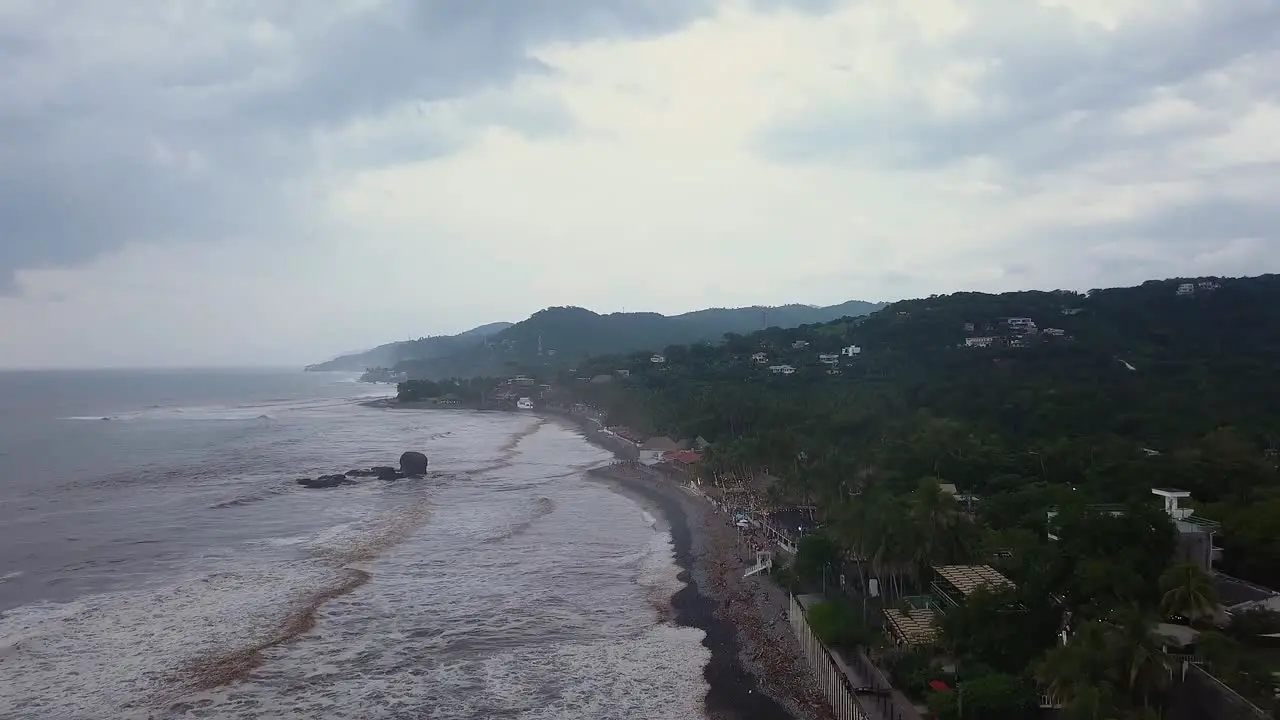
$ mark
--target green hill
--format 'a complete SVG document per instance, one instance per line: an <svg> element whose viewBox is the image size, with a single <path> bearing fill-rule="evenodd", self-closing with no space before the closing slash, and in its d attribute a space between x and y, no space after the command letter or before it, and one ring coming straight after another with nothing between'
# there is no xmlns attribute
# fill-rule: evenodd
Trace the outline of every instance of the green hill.
<svg viewBox="0 0 1280 720"><path fill-rule="evenodd" d="M1240 512L1270 501L1276 526L1280 528L1280 480L1275 463L1280 437L1280 276L1152 281L1137 287L1073 292L965 293L899 302L869 316L731 337L725 343L670 349L661 367L643 358L600 357L582 364L578 376L629 368L629 379L603 386L572 385L575 398L607 409L612 422L679 437L701 436L715 442L720 466L765 467L784 479L794 494L838 497L870 483L906 491L921 477L936 477L977 495L998 496L1036 485L1078 489L1082 496L1105 502L1148 497L1151 486L1173 486L1191 491L1201 511L1240 525L1263 521ZM1233 554L1227 567L1267 566L1253 574L1280 586L1280 533L1273 550ZM861 349L832 368L818 358L850 345ZM1025 335L1008 326L1008 318L1030 318L1037 331ZM992 338L991 347L966 347L967 338ZM794 375L774 374L769 366L794 365ZM1184 283L1199 283L1190 295L1177 292Z"/></svg>
<svg viewBox="0 0 1280 720"><path fill-rule="evenodd" d="M543 373L576 365L592 355L626 353L642 350L658 351L669 345L718 340L726 333L750 331L769 325L795 326L803 323L822 322L874 311L884 305L859 301L824 307L792 305L778 307L716 308L669 316L653 313L615 313L603 315L578 307L555 307L546 309L489 337L446 354L403 361L394 368L415 378L463 377L519 371Z"/></svg>
<svg viewBox="0 0 1280 720"><path fill-rule="evenodd" d="M306 371L342 371L355 372L377 367L391 367L405 360L435 358L481 342L487 337L510 327L511 323L497 322L480 326L456 335L424 337L419 339L385 344L367 351L344 355L331 360L305 367Z"/></svg>

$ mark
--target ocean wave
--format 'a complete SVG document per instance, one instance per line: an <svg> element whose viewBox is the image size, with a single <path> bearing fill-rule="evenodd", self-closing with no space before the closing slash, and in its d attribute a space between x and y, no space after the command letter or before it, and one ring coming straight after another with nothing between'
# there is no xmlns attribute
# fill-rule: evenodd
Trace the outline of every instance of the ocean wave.
<svg viewBox="0 0 1280 720"><path fill-rule="evenodd" d="M488 538L483 542L492 544L511 539L527 531L539 520L553 513L556 509L556 503L551 498L539 497L533 501L529 515L526 519L512 524L495 536Z"/></svg>
<svg viewBox="0 0 1280 720"><path fill-rule="evenodd" d="M0 656L6 668L6 682L0 685L0 717L43 717L73 720L121 717L146 705L147 700L174 688L173 668L182 666L191 657L216 653L220 648L250 646L280 625L281 608L291 607L301 592L333 583L334 569L317 563L240 568L189 576L170 585L144 590L101 594L62 604L45 603L17 608L0 615Z"/></svg>
<svg viewBox="0 0 1280 720"><path fill-rule="evenodd" d="M673 541L669 533L662 532L656 534L649 542L636 566L635 582L645 589L646 597L650 605L658 614L660 622L668 623L674 621L675 614L672 602L673 596L687 585L679 576L682 570L675 562Z"/></svg>
<svg viewBox="0 0 1280 720"><path fill-rule="evenodd" d="M291 491L295 488L297 484L280 484L236 496L210 505L209 509L226 509L248 505L264 501Z"/></svg>

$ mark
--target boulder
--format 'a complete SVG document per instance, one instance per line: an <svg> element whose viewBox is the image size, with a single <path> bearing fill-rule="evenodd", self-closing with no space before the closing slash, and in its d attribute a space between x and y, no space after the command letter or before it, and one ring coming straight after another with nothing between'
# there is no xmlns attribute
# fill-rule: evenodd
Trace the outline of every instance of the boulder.
<svg viewBox="0 0 1280 720"><path fill-rule="evenodd" d="M403 475L394 468L386 467L384 468L380 468L377 477L381 480L387 480L387 481L400 479Z"/></svg>
<svg viewBox="0 0 1280 720"><path fill-rule="evenodd" d="M400 458L400 470L405 476L414 477L424 476L427 472L428 464L428 459L426 455L420 452L410 451L402 454Z"/></svg>

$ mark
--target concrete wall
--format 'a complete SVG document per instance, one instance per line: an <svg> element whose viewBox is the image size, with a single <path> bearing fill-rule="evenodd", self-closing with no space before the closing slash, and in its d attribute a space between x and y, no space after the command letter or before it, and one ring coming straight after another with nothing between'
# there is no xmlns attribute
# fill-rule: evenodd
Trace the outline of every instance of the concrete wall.
<svg viewBox="0 0 1280 720"><path fill-rule="evenodd" d="M845 676L827 649L809 627L804 610L795 595L790 596L789 619L809 666L827 698L837 720L871 720L848 685Z"/></svg>

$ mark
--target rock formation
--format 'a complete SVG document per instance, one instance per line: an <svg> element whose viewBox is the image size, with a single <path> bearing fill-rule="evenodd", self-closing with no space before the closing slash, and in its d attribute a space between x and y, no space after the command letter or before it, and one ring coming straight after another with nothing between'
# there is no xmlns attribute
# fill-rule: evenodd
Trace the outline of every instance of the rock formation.
<svg viewBox="0 0 1280 720"><path fill-rule="evenodd" d="M419 477L423 476L427 473L428 463L428 459L426 455L420 452L410 451L402 454L400 458L400 471L404 476L411 477Z"/></svg>

